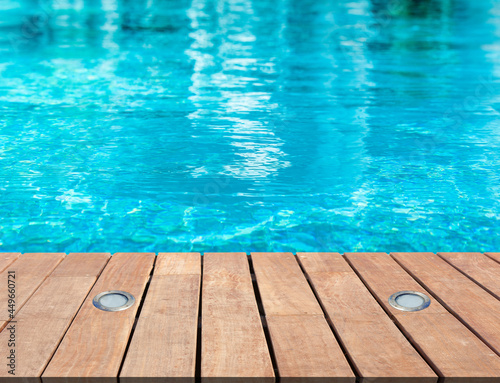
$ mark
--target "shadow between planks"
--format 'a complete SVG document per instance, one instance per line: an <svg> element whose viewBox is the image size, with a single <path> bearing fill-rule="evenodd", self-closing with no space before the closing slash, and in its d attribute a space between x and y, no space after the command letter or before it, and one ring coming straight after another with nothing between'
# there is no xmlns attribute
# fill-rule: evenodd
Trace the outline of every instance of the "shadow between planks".
<svg viewBox="0 0 500 383"><path fill-rule="evenodd" d="M9 271L17 274L15 318L1 316L0 353L7 361L9 354L9 325L16 325L16 376L9 375L7 363L0 365L0 381L51 382L245 382L413 382L500 382L500 302L498 298L500 266L498 253L345 253L251 253L158 253L74 253L67 255L62 253L0 254L0 277L6 287ZM432 303L429 309L413 313L399 312L386 303L390 293L404 290L416 290L431 296ZM92 304L93 296L108 290L130 291L137 301L132 308L118 312L98 311ZM8 299L5 293L0 299L0 305L7 307Z"/></svg>

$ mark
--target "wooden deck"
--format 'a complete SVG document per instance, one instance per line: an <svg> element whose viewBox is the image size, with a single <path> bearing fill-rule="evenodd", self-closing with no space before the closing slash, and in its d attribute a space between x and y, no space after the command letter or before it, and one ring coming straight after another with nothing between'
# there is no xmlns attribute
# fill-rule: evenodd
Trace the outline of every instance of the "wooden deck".
<svg viewBox="0 0 500 383"><path fill-rule="evenodd" d="M69 382L71 378L83 382L101 381L158 382L182 381L225 382L408 382L500 382L500 253L345 253L251 253L204 253L119 253L115 254L77 253L24 254L4 253L0 255L0 274L3 281L0 290L0 357L0 378L24 377L29 382ZM123 311L111 312L97 309L92 302L95 295L110 290L128 291L136 298L135 304ZM396 310L387 302L392 293L412 289L431 297L430 307L413 312Z"/></svg>

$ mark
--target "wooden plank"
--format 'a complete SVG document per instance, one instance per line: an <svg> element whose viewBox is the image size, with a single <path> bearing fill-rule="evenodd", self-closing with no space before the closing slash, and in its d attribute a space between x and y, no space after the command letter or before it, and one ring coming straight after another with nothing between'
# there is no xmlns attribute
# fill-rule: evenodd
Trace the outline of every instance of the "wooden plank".
<svg viewBox="0 0 500 383"><path fill-rule="evenodd" d="M154 274L155 276L164 275L174 275L178 274L183 275L187 275L191 274L196 275L201 275L201 257L200 253L159 253L156 261Z"/></svg>
<svg viewBox="0 0 500 383"><path fill-rule="evenodd" d="M67 377L117 377L140 301L150 274L155 257L154 253L118 253L113 255L83 305L42 376L44 382L61 380L50 378ZM110 290L121 290L129 292L135 297L136 301L134 305L126 310L115 312L102 311L94 307L92 301L97 294Z"/></svg>
<svg viewBox="0 0 500 383"><path fill-rule="evenodd" d="M50 277L90 277L94 278L100 274L112 255L108 253L70 253L68 256L70 257L70 261L66 262L65 261L61 262L51 274Z"/></svg>
<svg viewBox="0 0 500 383"><path fill-rule="evenodd" d="M201 274L201 257L199 253L160 253L157 258L154 272L148 292L120 375L120 380L132 380L139 383L142 378L187 378L182 380L194 382L195 372L197 332L198 326L198 314Z"/></svg>
<svg viewBox="0 0 500 383"><path fill-rule="evenodd" d="M355 376L349 365L324 316L321 308L314 295L293 254L289 253L251 253L257 283L264 308L279 373L281 379L285 378L308 379L316 377L329 378L336 378L355 381Z"/></svg>
<svg viewBox="0 0 500 383"><path fill-rule="evenodd" d="M431 300L431 305L422 311L412 312L407 312L395 309L388 302L389 297L395 292L407 290L417 291L429 294L386 253L346 253L345 256L380 303L393 318L414 345L441 376L449 378L460 378L473 377L477 378L500 377L500 358L467 328L435 300Z"/></svg>
<svg viewBox="0 0 500 383"><path fill-rule="evenodd" d="M485 253L485 255L499 263L500 263L500 253L495 253L487 252L489 253Z"/></svg>
<svg viewBox="0 0 500 383"><path fill-rule="evenodd" d="M253 289L247 257L245 253L204 253L204 267L202 289L202 332L201 373L202 381L216 382L220 377L222 382L232 377L231 382L245 381L249 378L256 382L274 382L274 373Z"/></svg>
<svg viewBox="0 0 500 383"><path fill-rule="evenodd" d="M60 273L52 273L42 284L16 316L16 320L9 323L7 329L13 328L16 335L15 349L16 361L15 376L20 377L39 377L43 371L71 322L110 256L109 254L69 254L56 269ZM0 335L0 355L7 355L12 347L8 347L10 331L3 331ZM3 363L0 367L0 377L9 377L9 367Z"/></svg>
<svg viewBox="0 0 500 383"><path fill-rule="evenodd" d="M317 315L304 315L294 316L289 315L285 316L270 316L266 318L270 334L279 373L281 379L286 381L293 378L293 382L310 382L317 378L328 379L329 382L350 382L354 383L356 378L324 317Z"/></svg>
<svg viewBox="0 0 500 383"><path fill-rule="evenodd" d="M436 253L446 261L487 290L498 299L500 299L500 264L485 255L481 253L449 252Z"/></svg>
<svg viewBox="0 0 500 383"><path fill-rule="evenodd" d="M500 301L461 273L445 261L433 253L391 253L395 260L407 270L424 288L435 296L441 304L456 316L496 352L500 356Z"/></svg>
<svg viewBox="0 0 500 383"><path fill-rule="evenodd" d="M348 263L340 256L336 253L314 252L309 252L305 253L299 252L297 255L303 267L307 269L307 273L309 274L317 272L327 272L331 273L338 272L352 272L352 270Z"/></svg>
<svg viewBox="0 0 500 383"><path fill-rule="evenodd" d="M0 253L0 272L2 272L10 265L15 261L16 261L21 254L22 253Z"/></svg>
<svg viewBox="0 0 500 383"><path fill-rule="evenodd" d="M302 264L337 334L358 374L365 379L385 378L390 379L405 377L410 378L418 378L423 382L437 382L437 376L406 339L352 270L332 272L322 272L313 267L309 270L310 265L326 262L340 263L345 262L339 253L297 253L298 259Z"/></svg>
<svg viewBox="0 0 500 383"><path fill-rule="evenodd" d="M292 253L252 253L251 256L266 316L275 315L303 315L308 314L319 315L323 315L323 312Z"/></svg>
<svg viewBox="0 0 500 383"><path fill-rule="evenodd" d="M1 286L7 286L8 276L10 272L15 273L16 289L15 298L16 314L41 284L64 258L66 254L62 253L27 253L19 256L17 260L8 266L0 275L0 282ZM0 321L7 321L10 319L8 310L8 291L5 287L0 294L0 306L1 310Z"/></svg>

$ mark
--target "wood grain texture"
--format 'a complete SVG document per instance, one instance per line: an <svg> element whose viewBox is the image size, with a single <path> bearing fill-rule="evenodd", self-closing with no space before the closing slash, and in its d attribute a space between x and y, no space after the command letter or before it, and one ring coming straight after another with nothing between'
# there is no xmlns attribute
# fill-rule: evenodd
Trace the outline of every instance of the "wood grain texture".
<svg viewBox="0 0 500 383"><path fill-rule="evenodd" d="M0 272L2 272L10 265L15 261L16 261L21 254L22 253L0 253Z"/></svg>
<svg viewBox="0 0 500 383"><path fill-rule="evenodd" d="M424 288L435 296L445 308L455 315L496 352L500 356L500 301L461 273L440 257L432 253L391 253L394 259L408 271Z"/></svg>
<svg viewBox="0 0 500 383"><path fill-rule="evenodd" d="M50 378L65 377L77 377L116 378L122 361L138 307L152 268L155 257L154 253L118 253L113 255L83 305L45 371L42 375L44 382L52 381ZM115 312L108 312L100 310L94 307L92 301L95 295L108 290L121 290L129 292L135 297L136 301L134 305L126 310ZM57 379L53 381L61 381Z"/></svg>
<svg viewBox="0 0 500 383"><path fill-rule="evenodd" d="M300 262L305 269L307 269L308 273L321 272L352 272L352 269L338 253L314 252L298 252L297 256L300 260Z"/></svg>
<svg viewBox="0 0 500 383"><path fill-rule="evenodd" d="M500 263L500 253L495 253L487 252L489 253L485 253L485 255L499 263Z"/></svg>
<svg viewBox="0 0 500 383"><path fill-rule="evenodd" d="M281 380L288 378L295 378L293 382L309 382L314 377L328 378L333 382L355 382L355 376L324 317L316 315L301 315L299 316L270 316L266 318Z"/></svg>
<svg viewBox="0 0 500 383"><path fill-rule="evenodd" d="M393 316L396 322L418 350L422 353L440 375L447 378L457 378L474 377L478 378L495 377L500 377L500 358L457 319L435 300L431 300L431 305L422 311L412 312L407 312L395 309L388 302L389 296L396 292L406 290L418 291L428 295L430 294L425 290L386 253L346 253L346 257L387 312Z"/></svg>
<svg viewBox="0 0 500 383"><path fill-rule="evenodd" d="M322 310L313 293L295 258L292 253L252 253L251 256L259 290L262 300L266 316L275 315L323 315Z"/></svg>
<svg viewBox="0 0 500 383"><path fill-rule="evenodd" d="M27 253L21 255L0 274L0 282L1 286L7 286L8 276L9 272L15 272L16 292L15 302L16 310L16 314L41 284L52 272L67 254L61 253ZM8 291L6 287L0 290L0 320L9 321L8 304Z"/></svg>
<svg viewBox="0 0 500 383"><path fill-rule="evenodd" d="M178 274L185 275L190 274L201 275L201 257L200 253L159 253L156 261L154 275L158 276L165 275L174 275Z"/></svg>
<svg viewBox="0 0 500 383"><path fill-rule="evenodd" d="M245 253L205 253L202 292L202 333L201 372L202 382L215 382L219 380L227 382L227 378L232 378L230 382L247 381L252 377L252 381L267 382L274 382L274 373L253 289L247 257Z"/></svg>
<svg viewBox="0 0 500 383"><path fill-rule="evenodd" d="M160 253L157 258L154 273L134 335L127 353L120 377L137 382L136 378L159 378L163 377L178 378L187 378L182 380L194 382L195 372L197 331L198 327L198 313L201 275L201 256L197 253L174 254Z"/></svg>
<svg viewBox="0 0 500 383"><path fill-rule="evenodd" d="M109 260L111 255L108 253L71 253L66 257L70 260L61 262L51 274L50 277L90 277L94 278L102 272L103 268Z"/></svg>
<svg viewBox="0 0 500 383"><path fill-rule="evenodd" d="M352 270L341 272L310 272L307 267L310 260L302 264L339 338L361 377L365 379L396 378L406 377L417 378L423 382L437 382L437 376L411 345L387 315L362 282ZM342 258L339 253L328 253L328 257L336 258L335 262L341 262ZM310 253L299 253L298 258L301 262L304 257L310 258L316 256Z"/></svg>
<svg viewBox="0 0 500 383"><path fill-rule="evenodd" d="M500 299L500 264L485 255L481 253L471 253L457 252L453 253L447 252L437 253L442 258L478 284L487 290L498 299Z"/></svg>
<svg viewBox="0 0 500 383"><path fill-rule="evenodd" d="M39 377L43 371L71 322L110 256L109 254L69 254L57 268L72 270L78 270L84 276L58 274L52 273L41 285L19 312L16 317L16 323L10 322L7 326L7 331L0 332L0 353L7 356L9 351L8 343L10 332L8 331L13 325L16 333L16 377ZM0 377L9 377L7 366L3 363L0 367Z"/></svg>
<svg viewBox="0 0 500 383"><path fill-rule="evenodd" d="M314 295L293 254L289 253L252 253L251 257L258 287L264 308L280 378L295 378L295 381L305 380L316 377L331 378L342 378L353 381L355 377L323 314L322 310Z"/></svg>

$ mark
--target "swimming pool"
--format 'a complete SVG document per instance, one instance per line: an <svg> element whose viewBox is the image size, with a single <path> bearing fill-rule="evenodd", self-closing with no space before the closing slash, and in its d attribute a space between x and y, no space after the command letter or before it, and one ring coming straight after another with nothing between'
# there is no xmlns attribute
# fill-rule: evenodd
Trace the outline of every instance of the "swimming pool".
<svg viewBox="0 0 500 383"><path fill-rule="evenodd" d="M149 0L143 3L131 0L1 0L0 11L0 250L5 251L432 251L491 251L500 249L500 5L499 1L321 0Z"/></svg>

